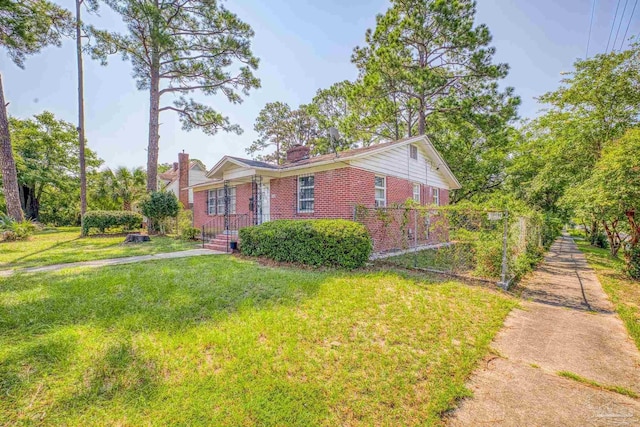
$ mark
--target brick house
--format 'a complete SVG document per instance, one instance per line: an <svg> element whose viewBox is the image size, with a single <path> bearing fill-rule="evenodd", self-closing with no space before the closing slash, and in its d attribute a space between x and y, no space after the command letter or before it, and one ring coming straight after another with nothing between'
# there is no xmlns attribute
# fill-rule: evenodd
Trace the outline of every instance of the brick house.
<svg viewBox="0 0 640 427"><path fill-rule="evenodd" d="M194 226L204 230L204 237L214 239L207 247L225 251L239 228L275 219L328 218L354 219L356 206L375 207L382 208L411 199L422 205L446 205L449 201L449 191L460 188L460 184L438 152L425 135L356 149L311 157L308 147L296 146L288 151L286 162L280 165L228 156L223 157L207 174L207 181L189 187L193 192ZM378 243L376 250L385 249Z"/></svg>

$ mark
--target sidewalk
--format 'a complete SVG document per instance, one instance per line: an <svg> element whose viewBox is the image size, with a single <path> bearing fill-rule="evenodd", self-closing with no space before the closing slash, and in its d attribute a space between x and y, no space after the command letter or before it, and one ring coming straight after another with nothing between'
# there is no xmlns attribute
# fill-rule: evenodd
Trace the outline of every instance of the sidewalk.
<svg viewBox="0 0 640 427"><path fill-rule="evenodd" d="M18 273L29 273L52 272L70 268L85 267L100 267L112 265L127 264L153 260L168 259L173 259L198 256L223 254L223 252L219 252L206 249L194 249L192 250L146 255L118 258L60 264L11 270L0 270L0 277L8 277Z"/></svg>
<svg viewBox="0 0 640 427"><path fill-rule="evenodd" d="M558 372L567 372L609 387L621 387L640 396L640 354L606 296L593 270L589 268L584 257L570 237L564 236L554 243L544 262L530 279L523 284L521 309L514 310L507 319L504 327L491 345L498 356L489 359L474 373L468 384L474 396L462 402L458 410L453 412L447 424L454 426L495 425L504 426L545 426L549 425L584 426L640 425L640 400L560 376Z"/></svg>

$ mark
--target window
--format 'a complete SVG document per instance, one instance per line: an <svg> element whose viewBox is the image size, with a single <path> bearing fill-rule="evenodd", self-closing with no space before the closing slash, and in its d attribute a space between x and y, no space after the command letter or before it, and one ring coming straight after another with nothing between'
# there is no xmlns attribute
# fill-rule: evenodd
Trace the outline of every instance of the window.
<svg viewBox="0 0 640 427"><path fill-rule="evenodd" d="M420 184L416 183L414 183L413 186L413 200L419 203L420 203L421 199L420 194Z"/></svg>
<svg viewBox="0 0 640 427"><path fill-rule="evenodd" d="M439 188L433 188L433 196L432 200L433 204L439 206L440 204L440 195Z"/></svg>
<svg viewBox="0 0 640 427"><path fill-rule="evenodd" d="M386 207L386 177L376 176L375 179L375 207Z"/></svg>
<svg viewBox="0 0 640 427"><path fill-rule="evenodd" d="M417 146L413 145L409 145L410 154L410 158L413 159L417 160L418 158L418 151Z"/></svg>
<svg viewBox="0 0 640 427"><path fill-rule="evenodd" d="M209 215L215 215L216 213L216 190L208 190L207 209L208 216Z"/></svg>
<svg viewBox="0 0 640 427"><path fill-rule="evenodd" d="M306 175L304 176L298 176L298 213L314 213L314 175Z"/></svg>
<svg viewBox="0 0 640 427"><path fill-rule="evenodd" d="M225 188L218 188L220 189L208 190L208 215L225 215ZM228 190L228 214L235 214L236 210L236 187L229 187Z"/></svg>

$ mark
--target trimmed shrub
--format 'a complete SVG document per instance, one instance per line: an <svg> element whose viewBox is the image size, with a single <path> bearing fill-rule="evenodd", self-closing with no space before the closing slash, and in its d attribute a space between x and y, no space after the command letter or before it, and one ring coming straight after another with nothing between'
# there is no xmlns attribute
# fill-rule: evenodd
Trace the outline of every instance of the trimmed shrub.
<svg viewBox="0 0 640 427"><path fill-rule="evenodd" d="M195 227L186 227L181 229L181 238L185 240L196 240L196 239L200 234L201 230Z"/></svg>
<svg viewBox="0 0 640 427"><path fill-rule="evenodd" d="M278 220L251 227L240 229L240 249L242 254L250 256L263 256L281 262L294 262L317 266L333 266L351 269L361 267L367 262L372 250L372 243L366 228L361 224L351 221L336 219L319 219L315 220Z"/></svg>
<svg viewBox="0 0 640 427"><path fill-rule="evenodd" d="M141 228L143 219L141 215L137 213L129 211L89 211L84 215L83 222L82 235L84 236L88 235L91 229L98 229L100 233L104 233L108 229L115 227L122 227L126 230L132 230Z"/></svg>
<svg viewBox="0 0 640 427"><path fill-rule="evenodd" d="M163 221L168 218L173 218L177 217L180 209L180 205L178 200L174 193L163 191L157 191L150 194L140 205L143 214L150 219L154 228L158 230L161 234L165 234L165 227Z"/></svg>

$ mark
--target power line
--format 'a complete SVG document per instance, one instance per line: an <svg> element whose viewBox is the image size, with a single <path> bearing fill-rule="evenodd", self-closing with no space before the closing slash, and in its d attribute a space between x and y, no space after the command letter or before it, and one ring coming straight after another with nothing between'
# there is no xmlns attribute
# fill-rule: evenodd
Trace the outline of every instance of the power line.
<svg viewBox="0 0 640 427"><path fill-rule="evenodd" d="M610 33L607 44L605 52L606 54L608 51L611 39L617 18L617 14L619 9L620 1L621 0L618 0L614 17L611 28Z"/></svg>
<svg viewBox="0 0 640 427"><path fill-rule="evenodd" d="M624 3L623 11L621 15L618 27L612 48L612 51L614 51L619 33L622 23L626 9L628 2L628 0L625 0L625 5Z"/></svg>
<svg viewBox="0 0 640 427"><path fill-rule="evenodd" d="M631 14L630 18L625 31L623 39L621 43L620 50L623 48L625 40L627 40L627 36L634 13L636 9L637 3L638 5L638 0L635 0L635 1Z"/></svg>
<svg viewBox="0 0 640 427"><path fill-rule="evenodd" d="M588 57L589 48L591 35L595 8L596 0L593 0L592 5L590 21L588 38L586 50L585 59L589 58Z"/></svg>

